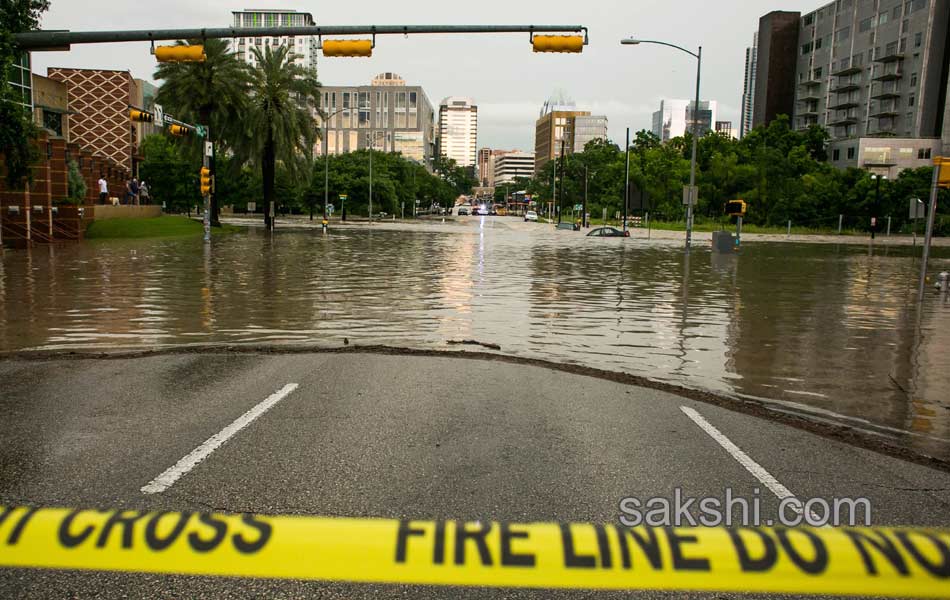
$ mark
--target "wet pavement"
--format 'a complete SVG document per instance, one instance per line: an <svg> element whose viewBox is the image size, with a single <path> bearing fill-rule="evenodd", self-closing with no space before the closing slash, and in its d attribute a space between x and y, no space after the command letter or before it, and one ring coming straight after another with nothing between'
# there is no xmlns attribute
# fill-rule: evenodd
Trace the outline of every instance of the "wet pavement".
<svg viewBox="0 0 950 600"><path fill-rule="evenodd" d="M510 218L487 218L434 226L334 228L327 236L317 230L279 230L273 237L258 229L215 239L209 252L197 239L89 243L4 252L0 270L0 351L149 349L208 344L287 344L326 347L365 344L434 349L459 349L453 342L471 340L500 346L500 353L621 372L772 406L819 421L845 425L923 454L950 460L950 304L931 290L920 307L915 299L919 265L914 248L844 244L746 243L738 257L715 255L704 242L687 257L677 239L596 239ZM947 249L936 247L932 270L950 270Z"/></svg>

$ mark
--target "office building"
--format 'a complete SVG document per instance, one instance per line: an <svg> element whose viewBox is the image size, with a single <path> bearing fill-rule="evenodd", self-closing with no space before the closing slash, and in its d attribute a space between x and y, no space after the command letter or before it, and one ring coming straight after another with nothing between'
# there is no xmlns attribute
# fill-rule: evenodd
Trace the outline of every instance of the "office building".
<svg viewBox="0 0 950 600"><path fill-rule="evenodd" d="M472 98L462 97L449 97L442 100L439 110L439 149L441 155L454 160L460 167L471 167L477 164L477 129L478 125L477 106Z"/></svg>
<svg viewBox="0 0 950 600"><path fill-rule="evenodd" d="M396 152L431 169L435 150L435 134L434 109L421 86L409 86L399 75L390 72L380 74L367 86L326 86L322 88L321 107L330 116L326 133L326 142L329 154L339 154L372 147L379 151ZM315 148L316 154L323 154L323 143L319 142ZM318 118L317 126L323 127L322 121Z"/></svg>
<svg viewBox="0 0 950 600"><path fill-rule="evenodd" d="M739 133L739 138L743 137L752 129L757 62L758 42L758 32L754 33L752 46L746 49L744 76Z"/></svg>
<svg viewBox="0 0 950 600"><path fill-rule="evenodd" d="M33 106L34 124L38 127L45 129L50 137L57 137L70 141L68 122L68 87L65 82L55 80L36 74L32 74L32 86L34 102Z"/></svg>
<svg viewBox="0 0 950 600"><path fill-rule="evenodd" d="M795 71L800 12L773 11L760 18L757 37L756 70L753 103L752 128L769 123L779 114L792 115L795 87L792 75Z"/></svg>
<svg viewBox="0 0 950 600"><path fill-rule="evenodd" d="M931 165L933 156L950 149L950 92L948 88L950 17L950 2L935 0L879 0L875 2L838 0L806 14L782 13L799 16L787 28L796 32L796 44L778 57L773 47L771 63L792 64L790 71L772 73L763 80L762 26L760 21L760 44L756 104L760 90L774 98L790 87L792 104L775 114L790 114L793 127L801 130L813 125L824 127L832 138L828 148L830 163L840 167L860 167L893 177L904 168ZM776 116L765 111L765 123Z"/></svg>
<svg viewBox="0 0 950 600"><path fill-rule="evenodd" d="M558 91L543 104L539 117L536 122L535 143L535 162L534 173L539 173L547 163L561 156L562 144L565 154L582 151L585 144L594 139L607 139L607 118L603 116L594 116L588 111L578 110L575 103L567 97L562 91Z"/></svg>
<svg viewBox="0 0 950 600"><path fill-rule="evenodd" d="M733 125L731 121L716 121L715 126L715 132L729 138L737 138L737 132L733 129Z"/></svg>
<svg viewBox="0 0 950 600"><path fill-rule="evenodd" d="M518 178L530 178L534 174L535 154L530 152L515 150L509 151L496 151L493 160L493 179L492 186L496 187L513 181Z"/></svg>
<svg viewBox="0 0 950 600"><path fill-rule="evenodd" d="M693 133L693 108L695 101L672 99L662 99L660 105L660 109L653 113L652 132L664 143L674 138L683 136L688 132ZM714 101L700 101L698 113L700 137L713 130L716 122L718 103Z"/></svg>
<svg viewBox="0 0 950 600"><path fill-rule="evenodd" d="M141 158L138 154L138 145L143 138L156 130L154 124L130 123L128 111L130 105L143 107L145 94L139 80L134 79L128 71L62 68L52 67L47 70L49 78L66 84L69 110L68 125L70 140L84 147L93 148L98 153L112 160L124 169L134 173Z"/></svg>
<svg viewBox="0 0 950 600"><path fill-rule="evenodd" d="M477 169L477 176L480 186L485 187L491 187L492 171L494 166L493 157L493 149L485 147L478 150Z"/></svg>
<svg viewBox="0 0 950 600"><path fill-rule="evenodd" d="M238 37L232 44L232 48L241 59L253 67L256 62L251 49L257 47L262 53L267 47L288 45L295 56L295 63L305 68L316 71L317 65L317 57L319 52L317 38L313 36L271 36L267 37ZM314 26L312 14L293 10L269 9L246 9L242 11L233 11L233 26L242 28L287 27Z"/></svg>

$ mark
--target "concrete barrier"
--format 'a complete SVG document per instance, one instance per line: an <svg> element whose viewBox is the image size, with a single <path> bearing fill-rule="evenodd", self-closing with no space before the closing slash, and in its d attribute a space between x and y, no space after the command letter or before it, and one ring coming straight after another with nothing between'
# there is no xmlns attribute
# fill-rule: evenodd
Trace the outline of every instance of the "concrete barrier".
<svg viewBox="0 0 950 600"><path fill-rule="evenodd" d="M154 218L162 215L161 206L155 205L138 206L132 205L121 205L117 206L103 205L94 205L93 220L103 220L119 218Z"/></svg>

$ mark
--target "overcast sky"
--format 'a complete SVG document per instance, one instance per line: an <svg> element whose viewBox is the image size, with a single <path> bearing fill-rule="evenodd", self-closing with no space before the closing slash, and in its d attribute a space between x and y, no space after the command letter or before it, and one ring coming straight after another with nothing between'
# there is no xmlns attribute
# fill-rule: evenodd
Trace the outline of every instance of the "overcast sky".
<svg viewBox="0 0 950 600"><path fill-rule="evenodd" d="M319 80L328 85L366 84L377 73L393 70L412 84L422 85L436 110L441 99L449 95L473 96L479 108L479 147L533 149L534 125L543 102L558 88L575 100L579 108L608 116L611 138L622 145L626 126L633 130L650 129L652 112L658 109L661 98L690 98L694 94L695 60L679 51L661 46L620 46L619 39L630 36L661 40L692 48L704 46L702 98L719 101L719 120L730 120L738 128L745 49L750 44L760 16L772 10L811 11L826 1L776 0L482 0L471 2L437 0L383 1L247 0L155 0L145 3L122 0L53 0L41 24L46 29L95 30L230 26L232 11L247 8L289 8L312 13L318 24L332 25L475 24L553 24L582 25L590 28L590 44L582 54L532 54L527 34L448 36L379 36L372 59L319 57ZM131 70L133 76L150 80L155 67L146 43L73 46L72 52L33 53L34 71L45 75L47 66L59 66Z"/></svg>

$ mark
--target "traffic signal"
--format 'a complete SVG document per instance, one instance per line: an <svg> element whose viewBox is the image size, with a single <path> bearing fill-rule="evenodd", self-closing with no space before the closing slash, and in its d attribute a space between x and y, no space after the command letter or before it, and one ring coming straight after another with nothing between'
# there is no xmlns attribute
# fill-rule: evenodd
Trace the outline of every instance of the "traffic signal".
<svg viewBox="0 0 950 600"><path fill-rule="evenodd" d="M154 122L154 114L149 112L144 111L137 109L130 109L129 115L131 121L135 122L139 122L150 123Z"/></svg>
<svg viewBox="0 0 950 600"><path fill-rule="evenodd" d="M206 58L203 45L186 45L160 46L155 48L154 54L158 62L203 62Z"/></svg>
<svg viewBox="0 0 950 600"><path fill-rule="evenodd" d="M939 169L937 186L941 188L950 188L950 157L934 157L934 167Z"/></svg>
<svg viewBox="0 0 950 600"><path fill-rule="evenodd" d="M726 202L725 213L730 216L744 216L746 212L746 204L743 200L739 199Z"/></svg>
<svg viewBox="0 0 950 600"><path fill-rule="evenodd" d="M192 130L191 129L183 125L174 124L168 127L170 135L181 137L186 137L192 134Z"/></svg>
<svg viewBox="0 0 950 600"><path fill-rule="evenodd" d="M331 57L372 57L373 44L372 40L358 39L360 40L327 40L322 42L323 52L324 56Z"/></svg>
<svg viewBox="0 0 950 600"><path fill-rule="evenodd" d="M202 167L200 171L200 190L202 195L209 195L212 191L212 181L211 170L207 167Z"/></svg>
<svg viewBox="0 0 950 600"><path fill-rule="evenodd" d="M558 52L581 53L584 45L584 37L572 35L533 35L533 52Z"/></svg>

